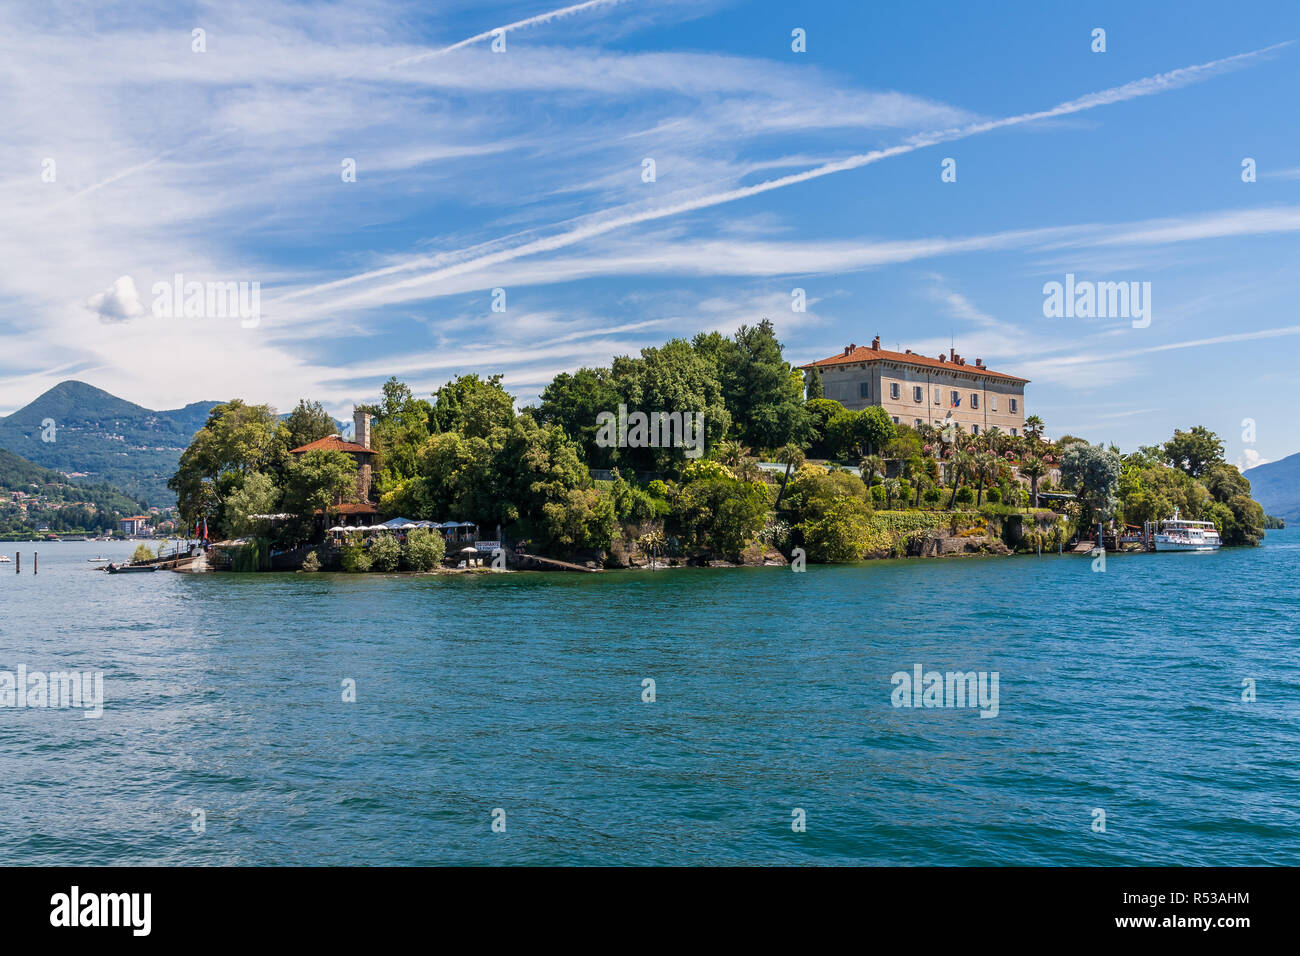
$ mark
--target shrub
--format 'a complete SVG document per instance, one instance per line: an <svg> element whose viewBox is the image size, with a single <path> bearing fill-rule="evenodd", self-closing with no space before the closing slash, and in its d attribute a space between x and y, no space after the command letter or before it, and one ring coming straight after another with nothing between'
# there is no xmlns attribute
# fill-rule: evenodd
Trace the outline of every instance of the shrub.
<svg viewBox="0 0 1300 956"><path fill-rule="evenodd" d="M833 502L820 519L806 522L801 526L809 556L812 560L836 563L862 560L867 547L868 523L872 513L869 506L859 499L845 496Z"/></svg>
<svg viewBox="0 0 1300 956"><path fill-rule="evenodd" d="M406 565L412 570L422 572L430 571L439 566L445 557L445 541L440 534L425 528L416 528L408 534L403 555Z"/></svg>
<svg viewBox="0 0 1300 956"><path fill-rule="evenodd" d="M232 570L238 572L252 572L270 569L270 539L259 537L252 539L235 551L232 557Z"/></svg>
<svg viewBox="0 0 1300 956"><path fill-rule="evenodd" d="M989 488L985 496L985 500L990 504L1000 504L1002 500L1002 496L1000 490L997 488Z"/></svg>
<svg viewBox="0 0 1300 956"><path fill-rule="evenodd" d="M146 562L151 560L156 556L147 544L142 543L137 546L132 557L132 563Z"/></svg>
<svg viewBox="0 0 1300 956"><path fill-rule="evenodd" d="M316 551L310 551L303 562L301 570L305 572L319 572L322 566L320 560Z"/></svg>
<svg viewBox="0 0 1300 956"><path fill-rule="evenodd" d="M401 546L393 535L381 534L372 543L369 550L369 556L372 569L381 572L392 572L398 569L401 557Z"/></svg>
<svg viewBox="0 0 1300 956"><path fill-rule="evenodd" d="M877 507L882 506L885 502L886 497L883 482L872 485L870 491L873 502Z"/></svg>
<svg viewBox="0 0 1300 956"><path fill-rule="evenodd" d="M943 497L943 493L942 489L936 486L925 490L922 497L926 504L932 507L937 506Z"/></svg>
<svg viewBox="0 0 1300 956"><path fill-rule="evenodd" d="M970 487L963 485L958 491L956 497L956 502L960 504L968 504L974 501L975 495Z"/></svg>
<svg viewBox="0 0 1300 956"><path fill-rule="evenodd" d="M346 572L362 573L370 570L372 562L359 536L353 536L342 549L340 557L341 568Z"/></svg>

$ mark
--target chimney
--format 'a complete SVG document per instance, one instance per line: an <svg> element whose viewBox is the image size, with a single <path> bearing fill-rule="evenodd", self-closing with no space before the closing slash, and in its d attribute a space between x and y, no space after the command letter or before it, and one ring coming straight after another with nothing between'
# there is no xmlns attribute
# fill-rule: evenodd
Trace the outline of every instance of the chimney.
<svg viewBox="0 0 1300 956"><path fill-rule="evenodd" d="M955 351L955 349L950 347L949 360L955 362L957 357Z"/></svg>
<svg viewBox="0 0 1300 956"><path fill-rule="evenodd" d="M354 443L358 444L367 449L371 447L370 421L371 417L369 414L360 410L354 410Z"/></svg>
<svg viewBox="0 0 1300 956"><path fill-rule="evenodd" d="M877 333L872 342L871 349L878 351L881 349L880 341L880 337Z"/></svg>
<svg viewBox="0 0 1300 956"><path fill-rule="evenodd" d="M946 361L947 360L945 356L941 353L938 357L938 359L941 363Z"/></svg>
<svg viewBox="0 0 1300 956"><path fill-rule="evenodd" d="M977 357L975 360L976 367L983 368L983 364L982 359Z"/></svg>

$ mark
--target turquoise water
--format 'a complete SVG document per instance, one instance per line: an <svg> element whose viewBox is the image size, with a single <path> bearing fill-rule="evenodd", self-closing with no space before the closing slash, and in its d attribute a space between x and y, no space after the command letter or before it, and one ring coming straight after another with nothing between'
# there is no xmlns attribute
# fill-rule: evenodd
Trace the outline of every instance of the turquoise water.
<svg viewBox="0 0 1300 956"><path fill-rule="evenodd" d="M1299 532L1271 532L1264 548L1204 554L1112 556L1101 574L1083 557L887 561L839 568L656 571L573 576L526 574L438 577L311 575L107 575L92 571L87 556L125 557L135 546L73 543L0 546L24 552L24 573L0 564L0 669L103 671L104 716L92 721L71 710L0 708L0 864L53 864L1292 864L1300 863ZM999 672L999 711L893 708L891 675L919 663L927 669ZM807 832L792 832L792 809L806 811ZM1254 678L1258 700L1242 702L1242 679ZM342 701L341 681L356 680L356 703ZM642 703L642 679L655 680L657 700ZM505 833L492 832L493 808L505 810ZM1094 808L1106 811L1106 833L1093 832ZM30 574L31 548L41 550L39 576ZM204 810L206 831L195 833L193 810Z"/></svg>

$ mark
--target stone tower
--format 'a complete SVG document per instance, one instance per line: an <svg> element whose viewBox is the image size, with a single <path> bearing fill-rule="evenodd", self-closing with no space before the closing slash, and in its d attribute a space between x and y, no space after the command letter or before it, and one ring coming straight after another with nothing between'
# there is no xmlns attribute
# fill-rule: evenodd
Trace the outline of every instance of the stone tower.
<svg viewBox="0 0 1300 956"><path fill-rule="evenodd" d="M358 463L356 488L358 500L362 503L367 503L370 497L371 475L370 455L356 454L356 458ZM354 413L354 433L353 442L367 449L371 448L370 414L355 408Z"/></svg>

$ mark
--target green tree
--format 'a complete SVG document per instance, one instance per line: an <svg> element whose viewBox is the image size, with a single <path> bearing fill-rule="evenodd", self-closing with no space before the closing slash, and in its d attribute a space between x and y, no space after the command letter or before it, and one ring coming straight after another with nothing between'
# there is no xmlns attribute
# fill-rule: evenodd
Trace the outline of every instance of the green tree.
<svg viewBox="0 0 1300 956"><path fill-rule="evenodd" d="M286 512L298 515L301 522L308 522L316 512L327 513L337 500L348 501L356 498L356 466L354 460L345 452L329 449L315 449L298 456L289 469L283 499Z"/></svg>
<svg viewBox="0 0 1300 956"><path fill-rule="evenodd" d="M828 423L826 429L826 443L833 456L856 460L868 454L874 454L884 447L895 435L894 423L884 409L877 406L872 406L860 411L845 411L834 416Z"/></svg>
<svg viewBox="0 0 1300 956"><path fill-rule="evenodd" d="M440 533L426 528L416 528L408 532L405 544L403 557L407 567L414 571L421 572L431 571L440 566L445 556L445 541Z"/></svg>
<svg viewBox="0 0 1300 956"><path fill-rule="evenodd" d="M1064 450L1061 463L1062 482L1074 490L1081 504L1098 520L1107 520L1115 516L1119 505L1117 494L1121 472L1121 464L1118 455L1100 445L1094 445L1083 442L1073 442Z"/></svg>
<svg viewBox="0 0 1300 956"><path fill-rule="evenodd" d="M846 496L842 496L835 499L820 517L810 519L799 526L802 531L809 558L814 561L836 563L860 561L864 557L868 541L869 521L872 512L870 506L858 499Z"/></svg>
<svg viewBox="0 0 1300 956"><path fill-rule="evenodd" d="M288 448L294 449L337 433L337 426L335 420L324 408L320 402L300 399L296 407L285 419L285 425L288 433L286 443Z"/></svg>
<svg viewBox="0 0 1300 956"><path fill-rule="evenodd" d="M1031 488L1032 506L1038 509L1038 487L1040 479L1048 473L1049 469L1047 464L1040 458L1036 456L1026 456L1021 461L1018 469L1019 473L1030 480Z"/></svg>
<svg viewBox="0 0 1300 956"><path fill-rule="evenodd" d="M469 438L484 438L496 428L508 427L515 417L513 399L500 384L503 375L497 374L483 380L476 374L460 375L437 390L430 418L431 429L437 432L456 431Z"/></svg>
<svg viewBox="0 0 1300 956"><path fill-rule="evenodd" d="M837 415L846 411L845 407L837 401L818 397L807 401L804 408L808 411L811 428L811 435L809 449L809 456L815 458L831 458L827 437L829 422Z"/></svg>
<svg viewBox="0 0 1300 956"><path fill-rule="evenodd" d="M194 436L180 458L177 471L168 482L169 489L176 493L182 521L189 525L206 518L212 528L226 530L225 501L231 494L241 488L247 475L254 471L270 471L286 453L288 430L266 405L250 406L238 399L213 407L206 423Z"/></svg>
<svg viewBox="0 0 1300 956"><path fill-rule="evenodd" d="M1174 437L1164 444L1163 449L1166 460L1174 467L1178 468L1193 477L1199 477L1205 469L1212 465L1223 461L1223 444L1216 434L1201 426L1194 426L1189 432L1175 430Z"/></svg>
<svg viewBox="0 0 1300 956"><path fill-rule="evenodd" d="M818 367L814 366L810 368L805 376L805 397L808 401L824 398L824 387L821 374Z"/></svg>
<svg viewBox="0 0 1300 956"><path fill-rule="evenodd" d="M770 320L765 318L756 326L742 325L731 340L714 333L696 335L694 349L712 362L722 390L723 399L740 442L753 448L770 449L789 443L804 443L812 437L811 423L803 401L803 376L783 359L783 350Z"/></svg>
<svg viewBox="0 0 1300 956"><path fill-rule="evenodd" d="M642 349L639 359L621 355L613 360L612 376L630 411L656 412L704 413L706 451L725 437L731 426L731 417L725 404L714 358L696 351L687 341L675 339L661 347ZM616 449L615 459L639 468L657 468L677 472L684 466L683 450L679 448Z"/></svg>
<svg viewBox="0 0 1300 956"><path fill-rule="evenodd" d="M593 467L608 467L612 464L611 451L596 444L597 416L603 412L616 413L621 398L609 368L581 368L573 374L565 372L558 374L541 394L536 416L540 424L555 424L561 427L569 438L578 443L582 459Z"/></svg>
<svg viewBox="0 0 1300 956"><path fill-rule="evenodd" d="M380 534L372 542L369 549L369 553L372 570L388 573L398 570L402 553L401 546L394 536L389 534Z"/></svg>
<svg viewBox="0 0 1300 956"><path fill-rule="evenodd" d="M269 526L265 519L254 519L253 515L275 513L281 493L270 476L259 472L250 472L244 479L242 486L231 494L227 501L226 508L227 525L230 532L237 537L253 535Z"/></svg>

